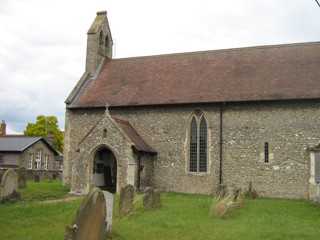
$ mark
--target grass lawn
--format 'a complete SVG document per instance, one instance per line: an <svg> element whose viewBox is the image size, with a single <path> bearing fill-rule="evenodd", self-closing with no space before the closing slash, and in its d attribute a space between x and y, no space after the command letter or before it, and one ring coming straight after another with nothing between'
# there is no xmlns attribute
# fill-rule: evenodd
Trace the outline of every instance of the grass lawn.
<svg viewBox="0 0 320 240"><path fill-rule="evenodd" d="M136 195L134 202L134 211L130 216L123 218L117 218L118 195L114 195L114 216L112 233L113 239L185 239L217 239L221 240L226 239L280 239L320 239L320 206L316 206L307 200L285 200L265 199L245 200L241 207L233 210L227 219L218 219L209 215L209 210L213 197L201 195L193 195L163 192L161 195L162 207L158 209L146 210L142 209L142 195ZM44 200L62 198L67 194L68 188L61 186L59 181L35 183L29 180L28 189L21 189L22 201L12 204L0 204L0 239L21 239L25 240L48 239L63 239L65 226L70 224L82 200L80 199L69 201L45 203L40 203Z"/></svg>

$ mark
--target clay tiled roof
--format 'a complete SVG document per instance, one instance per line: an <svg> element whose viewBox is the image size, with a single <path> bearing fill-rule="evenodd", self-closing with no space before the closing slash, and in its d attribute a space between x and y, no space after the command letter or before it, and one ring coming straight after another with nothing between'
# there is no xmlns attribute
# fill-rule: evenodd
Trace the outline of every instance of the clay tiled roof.
<svg viewBox="0 0 320 240"><path fill-rule="evenodd" d="M131 58L117 59L108 60L96 79L88 80L76 97L68 104L68 108L101 107L107 105L116 106L148 105L220 102L307 99L320 98L320 42L308 43L281 45L223 50L176 54Z"/></svg>
<svg viewBox="0 0 320 240"><path fill-rule="evenodd" d="M151 154L155 154L158 153L147 144L145 142L142 138L135 130L130 124L129 122L115 118L113 118L119 128L121 128L125 135L133 142L134 146L133 146L137 151L151 153Z"/></svg>

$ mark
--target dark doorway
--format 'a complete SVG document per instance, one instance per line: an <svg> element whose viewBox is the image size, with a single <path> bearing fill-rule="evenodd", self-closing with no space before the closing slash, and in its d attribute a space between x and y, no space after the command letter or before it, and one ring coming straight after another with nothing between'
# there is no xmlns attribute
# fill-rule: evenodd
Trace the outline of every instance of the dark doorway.
<svg viewBox="0 0 320 240"><path fill-rule="evenodd" d="M116 188L117 182L116 183L117 175L117 164L116 159L112 151L106 148L103 148L97 152L93 160L92 184L104 190L114 193L116 192Z"/></svg>

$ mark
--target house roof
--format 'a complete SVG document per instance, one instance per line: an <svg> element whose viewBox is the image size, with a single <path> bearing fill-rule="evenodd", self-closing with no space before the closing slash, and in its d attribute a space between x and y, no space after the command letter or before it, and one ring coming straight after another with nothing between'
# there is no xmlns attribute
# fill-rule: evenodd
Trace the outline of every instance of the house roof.
<svg viewBox="0 0 320 240"><path fill-rule="evenodd" d="M67 101L67 108L102 107L107 103L110 107L117 106L153 105L166 104L204 103L221 102L281 100L304 99L313 99L320 98L320 42L303 43L245 48L208 51L119 59L108 60L95 79L87 79L72 101Z"/></svg>
<svg viewBox="0 0 320 240"><path fill-rule="evenodd" d="M153 154L154 154L158 153L148 145L143 139L136 131L131 125L129 122L115 118L113 118L116 123L118 126L131 141L134 145L133 146L137 151L141 152L145 152Z"/></svg>
<svg viewBox="0 0 320 240"><path fill-rule="evenodd" d="M61 155L59 152L54 149L54 147L49 144L43 137L35 136L3 136L1 137L0 138L0 152L22 152L34 144L39 141L41 141L57 156Z"/></svg>

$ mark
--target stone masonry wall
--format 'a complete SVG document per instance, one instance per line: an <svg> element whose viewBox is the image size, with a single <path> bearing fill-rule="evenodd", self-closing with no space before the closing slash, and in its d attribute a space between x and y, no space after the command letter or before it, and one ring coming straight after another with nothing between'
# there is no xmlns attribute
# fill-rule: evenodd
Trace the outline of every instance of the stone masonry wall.
<svg viewBox="0 0 320 240"><path fill-rule="evenodd" d="M9 153L7 152L3 153L2 152L4 161L3 164L6 165L17 165L25 167L27 169L29 169L29 162L30 154L33 154L33 164L32 169L35 169L35 161L36 151L37 149L41 149L41 169L45 168L44 167L44 161L46 154L49 158L48 159L47 166L47 170L54 170L59 171L60 169L59 162L58 164L55 160L55 155L43 142L39 141L34 144L26 149L21 153Z"/></svg>
<svg viewBox="0 0 320 240"><path fill-rule="evenodd" d="M219 130L218 126L219 120L217 113L219 108L215 106L211 107L207 106L200 109L206 114L213 111L216 114L208 115L208 124L210 128L209 139L209 156L208 173L190 173L186 170L188 165L186 151L187 147L186 145L187 139L186 137L190 115L197 109L197 106L186 106L174 107L170 107L157 107L131 108L111 111L111 115L130 122L131 124L149 145L151 145L158 153L154 161L154 187L169 191L192 193L212 194L217 190L218 184L219 148L218 142Z"/></svg>
<svg viewBox="0 0 320 240"><path fill-rule="evenodd" d="M67 110L65 119L66 125L65 123L64 146L64 152L63 173L64 171L63 180L64 185L71 185L72 169L73 161L77 158L77 154L76 150L78 149L78 145L79 141L85 137L85 136L90 130L99 120L105 111L102 109L99 110L93 109L86 110Z"/></svg>
<svg viewBox="0 0 320 240"><path fill-rule="evenodd" d="M21 161L21 154L19 153L11 153L3 152L1 153L3 156L3 164L6 165L19 165Z"/></svg>
<svg viewBox="0 0 320 240"><path fill-rule="evenodd" d="M226 104L223 113L223 182L228 188L239 187L246 191L251 181L254 189L262 196L293 198L307 198L309 189L310 167L310 158L307 147L316 145L320 140L320 133L316 130L320 122L320 115L319 102L279 102L273 103ZM154 172L153 181L154 187L170 191L192 193L213 194L217 191L219 184L219 161L220 105L202 105L147 107L110 108L111 116L129 121L146 142L159 153L154 159ZM206 117L209 129L208 140L209 147L208 160L208 173L195 174L187 172L187 135L189 119L192 113L198 108L202 110ZM104 112L104 109L96 110L67 110L66 140L65 149L68 151L64 153L66 165L71 165L66 159L75 152L76 139L80 139ZM269 163L265 163L263 158L265 141L269 143ZM66 183L70 176L67 174L64 178Z"/></svg>
<svg viewBox="0 0 320 240"><path fill-rule="evenodd" d="M103 117L104 112L94 111L90 114L86 114L82 111L68 112L68 119L71 129L68 129L68 138L72 139L71 141L67 141L68 145L65 145L66 154L69 158L65 161L64 170L64 183L70 185L72 193L84 194L89 191L92 180L92 161L94 157L101 149L106 148L112 150L117 162L117 191L128 182L127 175L127 171L128 163L132 161L136 164L132 152L131 144L115 125L113 121L108 117ZM80 131L78 123L82 126ZM108 133L104 133L106 129Z"/></svg>
<svg viewBox="0 0 320 240"><path fill-rule="evenodd" d="M238 106L226 106L224 114L224 165L223 178L225 183L229 186L235 185L244 188L249 186L249 182L252 181L253 187L261 196L274 197L297 198L308 198L310 171L310 154L306 148L316 145L320 140L320 135L318 129L320 121L320 113L318 103L304 102L306 103L288 103L279 104L274 103L266 104L246 104ZM269 142L269 163L264 163L264 143Z"/></svg>
<svg viewBox="0 0 320 240"><path fill-rule="evenodd" d="M141 156L140 165L141 165L140 174L140 188L143 189L150 186L154 186L154 162L156 158L157 157L152 156L148 154L145 154ZM138 186L137 182L136 185L137 186Z"/></svg>

